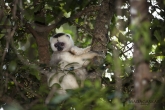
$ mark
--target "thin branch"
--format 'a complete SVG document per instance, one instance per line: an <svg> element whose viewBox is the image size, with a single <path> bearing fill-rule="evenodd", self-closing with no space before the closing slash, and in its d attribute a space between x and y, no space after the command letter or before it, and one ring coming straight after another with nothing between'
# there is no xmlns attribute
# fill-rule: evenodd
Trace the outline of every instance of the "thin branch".
<svg viewBox="0 0 165 110"><path fill-rule="evenodd" d="M14 0L13 2L14 2L12 11L12 15L14 19L18 18L16 16L17 8L18 0Z"/></svg>
<svg viewBox="0 0 165 110"><path fill-rule="evenodd" d="M27 29L31 32L34 37L39 35L37 33L32 27L31 24L27 23L25 24L27 25L25 25Z"/></svg>
<svg viewBox="0 0 165 110"><path fill-rule="evenodd" d="M0 29L10 29L14 26L10 25L7 25L3 24L5 25L0 25Z"/></svg>
<svg viewBox="0 0 165 110"><path fill-rule="evenodd" d="M13 39L11 39L11 43L10 43L12 47L14 50L14 51L16 54L18 58L21 62L22 63L27 66L35 68L34 67L37 69L39 67L35 65L37 64L35 64L31 62L30 62L23 57L18 51L16 48L16 45L15 47Z"/></svg>
<svg viewBox="0 0 165 110"><path fill-rule="evenodd" d="M39 101L40 103L40 99L37 99L33 101L29 104L24 105L25 109L28 110L33 106L37 104Z"/></svg>
<svg viewBox="0 0 165 110"><path fill-rule="evenodd" d="M11 40L14 34L17 27L17 26L16 24L13 28L12 32L10 28L8 31L9 31L7 35L5 36L6 38L6 44L2 57L2 59L1 62L2 60L1 64L1 68L3 66L3 62L5 58L7 52L8 52L10 40Z"/></svg>
<svg viewBox="0 0 165 110"><path fill-rule="evenodd" d="M8 73L6 71L4 75L5 77L5 78L4 90L5 94L7 92L8 82L9 82Z"/></svg>
<svg viewBox="0 0 165 110"><path fill-rule="evenodd" d="M100 8L100 6L98 5L92 5L94 6L90 6L86 8L80 12L71 17L71 19L75 19L79 18L83 15L85 15L89 13L90 12L94 12L99 10Z"/></svg>
<svg viewBox="0 0 165 110"><path fill-rule="evenodd" d="M63 16L62 12L56 19L54 24L52 24L48 26L37 26L39 25L34 23L32 24L31 25L29 29L32 30L32 29L38 32L49 32L53 29L57 27L57 25L61 20ZM36 27L34 29L31 27ZM29 25L30 25L30 24L29 23Z"/></svg>
<svg viewBox="0 0 165 110"><path fill-rule="evenodd" d="M85 27L74 22L73 20L79 18L84 15L88 15L92 12L95 12L99 10L100 8L101 7L97 5L93 5L93 6L86 7L85 9L80 12L79 12L76 14L70 17L69 21L75 25L79 28L84 29L82 30L87 31L88 34L92 36L93 36L93 30L88 27Z"/></svg>
<svg viewBox="0 0 165 110"><path fill-rule="evenodd" d="M88 29L85 27L74 22L70 20L69 21L79 28L83 29L85 31L90 35L93 36L93 34L92 29L89 29L88 27Z"/></svg>
<svg viewBox="0 0 165 110"><path fill-rule="evenodd" d="M47 76L49 72L49 71L46 70L38 66L37 63L31 62L30 62L23 57L18 51L16 48L16 46L14 44L13 38L11 41L11 45L14 50L14 51L16 54L18 58L21 62L23 64L29 67L32 67L39 71L41 71L39 72Z"/></svg>
<svg viewBox="0 0 165 110"><path fill-rule="evenodd" d="M120 49L120 52L119 56L122 55L123 55L126 60L127 58L127 57L122 50L122 48L121 50L116 44L118 43L116 41L112 41L115 43L112 43L114 47L116 47L119 51Z"/></svg>
<svg viewBox="0 0 165 110"><path fill-rule="evenodd" d="M7 28L8 34L6 37L6 47L2 57L1 68L3 64L3 62L5 57L7 52L8 52L10 40L11 40L14 34L17 27L17 26L16 24L13 28L13 30L10 29L12 28L8 29ZM13 11L12 9L13 17L14 19L16 15L17 7L16 9L17 3L19 1L16 0L14 6Z"/></svg>
<svg viewBox="0 0 165 110"><path fill-rule="evenodd" d="M121 53L123 54L133 49L133 45L125 51ZM121 48L121 50L122 50L122 49Z"/></svg>
<svg viewBox="0 0 165 110"><path fill-rule="evenodd" d="M16 87L17 91L19 91L19 92L21 96L24 100L27 100L27 97L23 94L22 93L19 88L18 86L18 82L17 82L15 77L14 77L9 74L8 75L13 81Z"/></svg>

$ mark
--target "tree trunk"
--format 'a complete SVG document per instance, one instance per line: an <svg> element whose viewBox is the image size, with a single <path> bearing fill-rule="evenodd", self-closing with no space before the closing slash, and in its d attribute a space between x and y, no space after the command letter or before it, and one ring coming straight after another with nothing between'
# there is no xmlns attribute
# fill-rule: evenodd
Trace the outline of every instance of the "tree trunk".
<svg viewBox="0 0 165 110"><path fill-rule="evenodd" d="M49 33L43 32L37 32L38 36L35 36L37 43L38 46L39 60L41 64L48 64L50 60L49 45L48 36L47 38L48 34Z"/></svg>
<svg viewBox="0 0 165 110"><path fill-rule="evenodd" d="M31 31L36 40L36 41L38 48L38 52L40 64L48 64L50 60L49 45L48 37L49 33L49 31L45 31L41 32L37 31L38 30L41 28L42 28L46 27L45 20L44 7L44 3L43 6L38 10L34 13L35 18L39 18L41 19L36 19L35 22L36 27L35 28L37 29L32 29L31 27ZM36 0L35 2L34 0L34 7L40 4L40 0Z"/></svg>
<svg viewBox="0 0 165 110"><path fill-rule="evenodd" d="M108 33L110 22L113 16L115 10L114 5L115 7L115 1L113 0L103 0L102 4L101 2L100 11L98 12L98 16L97 16L95 25L92 43L92 50L96 51L100 51L100 50L104 52L108 51L107 50L107 45L109 40L108 35Z"/></svg>
<svg viewBox="0 0 165 110"><path fill-rule="evenodd" d="M115 1L113 0L103 0L103 2L101 4L100 9L97 16L94 29L93 33L92 48L93 51L100 51L98 52L103 51L105 54L107 51L107 45L109 40L108 35L109 28L110 22L113 16L115 10L114 5L115 7ZM103 63L103 59L99 57L98 59L94 59L94 61L97 66ZM102 72L97 71L95 74L95 78L98 79L99 79L101 75L102 77Z"/></svg>
<svg viewBox="0 0 165 110"><path fill-rule="evenodd" d="M144 28L145 23L149 22L148 21L147 19L148 11L148 5L146 0L132 0L130 1L131 5L131 25L134 27L132 28L133 32L134 46L133 58L135 66L134 79L134 83L135 93L134 100L137 101L143 101L143 102L137 103L135 103L136 109L138 110L142 110L150 108L150 110L152 109L152 106L150 105L147 106L142 104L145 104L144 101L145 101L149 100L150 96L151 96L152 92L151 90L147 90L147 89L150 85L150 83L149 83L151 75L149 71L149 64L147 63L146 62L147 59L146 59L149 53L147 53L147 47L148 41L146 41L146 36L150 40L149 36L150 36L149 32L150 31L146 32L147 36L140 32L142 31L138 31L139 29ZM144 50L146 51L141 51Z"/></svg>

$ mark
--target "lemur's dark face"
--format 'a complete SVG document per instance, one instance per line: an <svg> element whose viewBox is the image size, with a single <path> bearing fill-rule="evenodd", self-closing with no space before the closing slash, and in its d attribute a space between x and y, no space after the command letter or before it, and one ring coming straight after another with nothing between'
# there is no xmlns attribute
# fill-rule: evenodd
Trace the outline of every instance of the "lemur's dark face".
<svg viewBox="0 0 165 110"><path fill-rule="evenodd" d="M58 51L62 51L63 50L65 45L64 42L58 42L54 44L55 48L57 48Z"/></svg>
<svg viewBox="0 0 165 110"><path fill-rule="evenodd" d="M74 44L74 43L70 35L68 34L63 33L60 33L56 34L52 37L50 39L50 44L53 51L69 51L72 46L73 48Z"/></svg>

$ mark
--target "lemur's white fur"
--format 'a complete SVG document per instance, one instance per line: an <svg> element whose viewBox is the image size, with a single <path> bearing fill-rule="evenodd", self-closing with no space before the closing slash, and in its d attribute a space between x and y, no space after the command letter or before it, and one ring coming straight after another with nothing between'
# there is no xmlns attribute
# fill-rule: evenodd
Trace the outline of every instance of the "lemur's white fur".
<svg viewBox="0 0 165 110"><path fill-rule="evenodd" d="M70 51L70 50L74 45L74 43L71 36L72 35L66 34L61 33L61 36L57 37L59 38L50 37L50 41L51 49L54 51L58 51L56 47L54 45L55 43L60 42L64 42L65 44L65 48L61 51ZM56 33L55 37L57 35Z"/></svg>
<svg viewBox="0 0 165 110"><path fill-rule="evenodd" d="M83 84L83 82L86 78L87 72L85 68L84 67L88 65L90 62L89 60L95 57L96 56L103 56L99 54L90 50L90 46L86 48L80 48L76 46L74 46L74 43L72 39L71 35L63 33L59 33L50 38L50 44L53 51L54 51L51 57L50 64L53 68L55 68L48 76L48 85L51 87L56 83L60 85L61 88L59 89L58 90L55 86L56 90L53 90L60 94L64 94L67 92L64 90L69 89L74 89L79 87L79 85L77 81L77 77L80 81L81 79L81 87ZM68 70L72 69L75 73L75 75L69 73ZM48 103L51 97L50 94L46 100L46 103ZM60 65L60 68L57 68L58 65Z"/></svg>
<svg viewBox="0 0 165 110"><path fill-rule="evenodd" d="M54 43L59 42L57 41L61 42L61 41L65 43L65 48L61 51L66 51L66 52L70 51L71 52L75 55L80 55L84 53L89 52L91 48L91 46L89 46L85 48L80 48L76 46L74 46L74 42L70 34L65 34L57 38L51 37L50 36L50 41L51 49L54 51L58 51L56 47L55 48Z"/></svg>

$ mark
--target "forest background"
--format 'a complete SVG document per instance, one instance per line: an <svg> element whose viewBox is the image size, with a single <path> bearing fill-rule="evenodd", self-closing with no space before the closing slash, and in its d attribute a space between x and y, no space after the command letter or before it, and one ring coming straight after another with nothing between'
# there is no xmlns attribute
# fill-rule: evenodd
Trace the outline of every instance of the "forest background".
<svg viewBox="0 0 165 110"><path fill-rule="evenodd" d="M1 109L9 110L40 109L44 110L53 109L60 110L71 109L82 110L86 109L99 110L143 110L161 110L165 109L165 98L164 94L165 86L164 74L165 70L165 26L164 20L165 16L165 0L34 0L0 0L0 73L0 105ZM105 59L95 59L87 68L88 71L93 71L93 77L84 82L84 87L76 90L68 90L69 96L54 96L51 104L47 105L44 102L50 90L48 87L45 75L40 73L46 70L52 53L49 42L49 37L59 32L65 32L72 35L77 46L84 47L91 45L93 51L101 51L105 53L106 57Z"/></svg>

